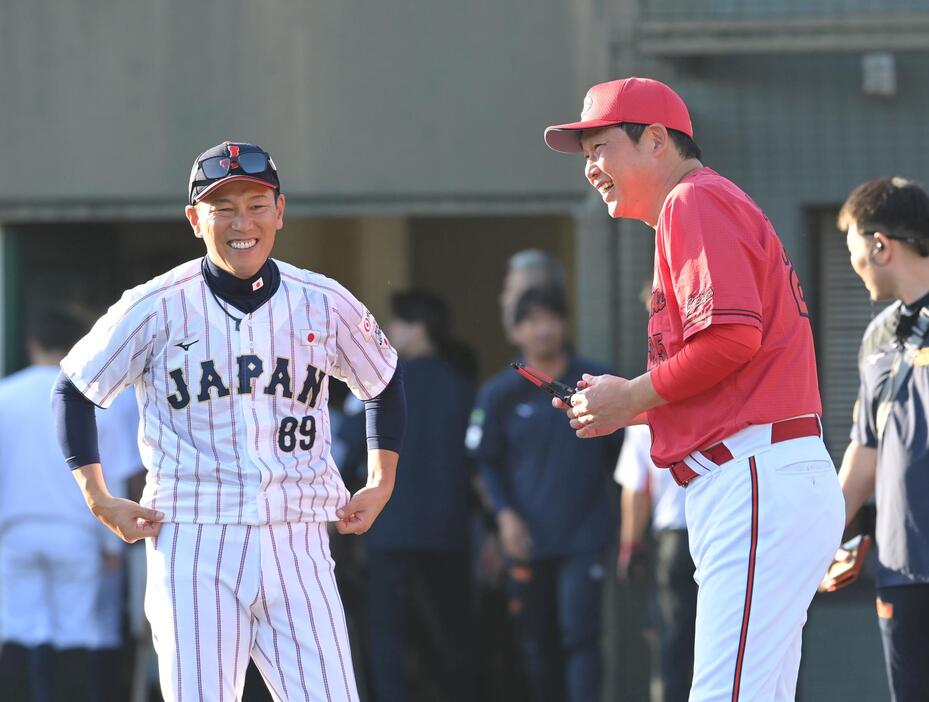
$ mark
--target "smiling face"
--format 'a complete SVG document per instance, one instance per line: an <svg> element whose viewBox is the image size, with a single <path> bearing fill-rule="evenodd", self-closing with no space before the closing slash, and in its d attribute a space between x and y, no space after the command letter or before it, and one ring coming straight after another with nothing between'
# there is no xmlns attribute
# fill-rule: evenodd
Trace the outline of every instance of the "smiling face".
<svg viewBox="0 0 929 702"><path fill-rule="evenodd" d="M618 125L594 130L584 131L581 136L581 145L585 160L585 177L598 192L607 206L610 216L616 218L623 217L647 220L654 207L652 202L656 172L656 159L647 133L636 143Z"/></svg>
<svg viewBox="0 0 929 702"><path fill-rule="evenodd" d="M275 191L263 185L246 181L233 181L212 192L195 205L186 207L185 213L196 235L204 240L209 257L217 266L241 279L247 279L254 275L269 257L274 243L276 232L283 227L284 196L279 194L275 202Z"/></svg>

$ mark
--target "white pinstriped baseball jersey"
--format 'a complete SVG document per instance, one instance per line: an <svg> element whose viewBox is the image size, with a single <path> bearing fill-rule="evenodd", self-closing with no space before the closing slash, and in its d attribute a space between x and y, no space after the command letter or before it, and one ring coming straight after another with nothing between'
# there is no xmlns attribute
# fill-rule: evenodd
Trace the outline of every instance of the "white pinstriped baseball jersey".
<svg viewBox="0 0 929 702"><path fill-rule="evenodd" d="M249 315L227 306L228 313L242 318L240 330L208 288L197 258L126 292L60 364L65 374L88 399L105 408L122 389L134 385L141 416L139 446L148 477L141 503L165 512L165 522L256 525L289 522L331 521L350 497L330 456L331 441L327 402L329 376L345 381L356 396L367 400L381 393L396 368L396 354L367 308L333 279L276 260L282 283L270 300Z"/></svg>

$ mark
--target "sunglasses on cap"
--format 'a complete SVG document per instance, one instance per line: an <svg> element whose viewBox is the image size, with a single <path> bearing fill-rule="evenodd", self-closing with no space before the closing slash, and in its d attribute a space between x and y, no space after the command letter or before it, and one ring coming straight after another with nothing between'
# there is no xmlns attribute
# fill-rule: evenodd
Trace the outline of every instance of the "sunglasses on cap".
<svg viewBox="0 0 929 702"><path fill-rule="evenodd" d="M200 169L205 177L211 179L217 179L225 177L233 170L238 170L250 175L263 173L270 168L269 158L267 154L258 152L250 152L248 153L240 153L237 157L223 156L210 157L199 162ZM269 170L274 170L272 165Z"/></svg>

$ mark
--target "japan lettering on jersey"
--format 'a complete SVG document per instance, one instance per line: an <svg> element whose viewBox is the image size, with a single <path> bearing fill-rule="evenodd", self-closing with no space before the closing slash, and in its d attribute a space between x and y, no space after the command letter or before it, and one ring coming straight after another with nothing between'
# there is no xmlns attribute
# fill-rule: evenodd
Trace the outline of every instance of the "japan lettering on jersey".
<svg viewBox="0 0 929 702"><path fill-rule="evenodd" d="M264 524L299 521L332 521L349 496L330 454L331 442L328 408L328 377L344 381L362 401L377 396L391 379L397 362L396 353L369 312L351 293L332 279L278 261L282 284L269 301L248 315L228 307L229 313L243 317L239 331L207 287L198 258L125 293L60 364L77 389L98 406L107 407L124 388L134 386L141 417L139 448L148 475L141 503L164 512L168 522L216 524Z"/></svg>

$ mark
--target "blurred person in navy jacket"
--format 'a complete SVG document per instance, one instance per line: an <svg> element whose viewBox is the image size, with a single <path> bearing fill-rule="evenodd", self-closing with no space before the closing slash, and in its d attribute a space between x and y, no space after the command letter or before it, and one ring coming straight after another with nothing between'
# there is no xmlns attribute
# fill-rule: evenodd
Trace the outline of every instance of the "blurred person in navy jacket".
<svg viewBox="0 0 929 702"><path fill-rule="evenodd" d="M463 443L474 394L468 379L445 360L449 348L459 349L449 337L449 314L443 301L425 291L409 290L392 296L392 317L386 332L398 353L403 369L409 422L392 498L364 539L367 558L367 622L371 691L374 702L407 702L411 697L405 652L411 648L412 622L416 617L427 625L430 650L419 654L438 657L443 678L437 682L447 700L474 702L471 656L471 578L469 568L468 520L472 502L472 473Z"/></svg>
<svg viewBox="0 0 929 702"><path fill-rule="evenodd" d="M580 440L551 405L551 398L508 368L489 380L481 389L468 434L468 446L475 452L484 489L495 514L508 567L511 592L510 609L520 623L526 665L534 702L588 702L600 698L602 662L600 649L601 605L606 553L614 538L615 492L611 487L611 473L620 448L622 433L591 440ZM602 374L602 366L572 354L567 336L566 306L562 290L556 286L526 290L515 305L512 334L527 365L572 386L585 373Z"/></svg>

